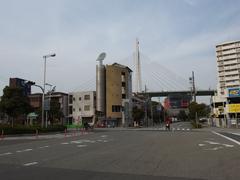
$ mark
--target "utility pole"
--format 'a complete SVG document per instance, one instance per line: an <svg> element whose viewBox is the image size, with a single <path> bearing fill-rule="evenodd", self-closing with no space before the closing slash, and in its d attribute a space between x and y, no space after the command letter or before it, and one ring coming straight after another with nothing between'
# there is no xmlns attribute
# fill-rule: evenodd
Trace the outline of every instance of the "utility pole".
<svg viewBox="0 0 240 180"><path fill-rule="evenodd" d="M148 123L147 110L148 103L148 99L146 95L147 89L146 84L145 87L145 108L144 106L145 110L144 108L145 114L144 112L145 116L144 118L145 120L146 125L148 128Z"/></svg>
<svg viewBox="0 0 240 180"><path fill-rule="evenodd" d="M195 82L194 71L192 71L192 76L193 88L193 92L194 102L196 102L196 91Z"/></svg>
<svg viewBox="0 0 240 180"><path fill-rule="evenodd" d="M194 71L192 71L192 77L189 78L191 86L192 86L191 88L192 98L193 96L193 101L196 102L196 89L195 82Z"/></svg>

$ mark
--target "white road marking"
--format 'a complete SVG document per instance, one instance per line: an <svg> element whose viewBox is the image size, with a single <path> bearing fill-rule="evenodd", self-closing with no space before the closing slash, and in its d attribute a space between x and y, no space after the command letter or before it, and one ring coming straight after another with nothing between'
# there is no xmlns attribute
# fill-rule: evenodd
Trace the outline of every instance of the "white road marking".
<svg viewBox="0 0 240 180"><path fill-rule="evenodd" d="M77 147L84 147L88 146L83 144L81 145L77 145Z"/></svg>
<svg viewBox="0 0 240 180"><path fill-rule="evenodd" d="M32 162L23 164L25 166L29 166L38 164L38 162Z"/></svg>
<svg viewBox="0 0 240 180"><path fill-rule="evenodd" d="M34 149L23 149L25 150L21 150L15 151L18 153L31 151Z"/></svg>
<svg viewBox="0 0 240 180"><path fill-rule="evenodd" d="M172 128L173 132L175 129L176 128Z"/></svg>
<svg viewBox="0 0 240 180"><path fill-rule="evenodd" d="M234 147L234 145L224 144L222 144L223 146L228 147Z"/></svg>
<svg viewBox="0 0 240 180"><path fill-rule="evenodd" d="M95 143L97 141L91 140L82 140L83 142L90 143Z"/></svg>
<svg viewBox="0 0 240 180"><path fill-rule="evenodd" d="M206 142L212 145L217 145L221 143L210 141L203 141Z"/></svg>
<svg viewBox="0 0 240 180"><path fill-rule="evenodd" d="M180 130L180 128L177 128L177 130Z"/></svg>
<svg viewBox="0 0 240 180"><path fill-rule="evenodd" d="M13 153L10 152L6 152L8 153L4 153L0 154L0 156L12 155L11 154Z"/></svg>
<svg viewBox="0 0 240 180"><path fill-rule="evenodd" d="M205 144L198 144L198 146L205 146Z"/></svg>
<svg viewBox="0 0 240 180"><path fill-rule="evenodd" d="M208 149L204 149L207 150L214 150L214 151L224 148L221 146L212 148Z"/></svg>
<svg viewBox="0 0 240 180"><path fill-rule="evenodd" d="M190 131L190 129L188 128L185 130Z"/></svg>
<svg viewBox="0 0 240 180"><path fill-rule="evenodd" d="M183 132L185 129L186 128L182 128Z"/></svg>
<svg viewBox="0 0 240 180"><path fill-rule="evenodd" d="M100 137L104 138L108 136L107 135L103 135Z"/></svg>
<svg viewBox="0 0 240 180"><path fill-rule="evenodd" d="M70 144L67 142L64 142L60 144L65 145Z"/></svg>
<svg viewBox="0 0 240 180"><path fill-rule="evenodd" d="M71 141L71 143L78 144L80 144L84 142L82 140L78 140L76 141Z"/></svg>
<svg viewBox="0 0 240 180"><path fill-rule="evenodd" d="M218 133L214 131L211 132L213 133L220 136L233 142L239 145L240 145L240 142L236 140L226 136Z"/></svg>
<svg viewBox="0 0 240 180"><path fill-rule="evenodd" d="M105 140L103 142L105 143L109 141Z"/></svg>
<svg viewBox="0 0 240 180"><path fill-rule="evenodd" d="M39 147L41 149L50 147L48 145L47 146L43 146Z"/></svg>

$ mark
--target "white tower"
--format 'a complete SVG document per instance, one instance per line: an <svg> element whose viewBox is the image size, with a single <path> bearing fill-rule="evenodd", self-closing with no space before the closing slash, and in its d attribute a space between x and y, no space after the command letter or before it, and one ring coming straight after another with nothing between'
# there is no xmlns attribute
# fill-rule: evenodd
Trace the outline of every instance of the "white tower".
<svg viewBox="0 0 240 180"><path fill-rule="evenodd" d="M142 86L141 71L140 57L139 48L139 42L137 38L136 41L136 45L135 60L135 89L136 93L141 92L142 92Z"/></svg>

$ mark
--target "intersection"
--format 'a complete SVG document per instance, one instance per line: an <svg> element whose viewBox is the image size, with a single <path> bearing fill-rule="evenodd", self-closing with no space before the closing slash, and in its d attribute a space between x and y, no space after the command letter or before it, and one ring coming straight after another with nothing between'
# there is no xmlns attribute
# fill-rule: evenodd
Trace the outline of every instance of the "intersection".
<svg viewBox="0 0 240 180"><path fill-rule="evenodd" d="M182 131L164 131L151 128L147 130L115 129L97 129L90 133L86 134L76 134L76 136L63 136L59 135L51 138L25 139L21 139L19 143L15 143L19 140L8 140L0 141L0 176L6 179L37 179L118 179L180 179L240 179L239 169L240 165L239 144L226 138L229 134L234 135L228 132L217 132L209 129ZM187 124L183 123L177 123L176 128L179 126L187 130ZM239 141L237 132L234 137L237 142ZM222 138L219 134L224 135Z"/></svg>

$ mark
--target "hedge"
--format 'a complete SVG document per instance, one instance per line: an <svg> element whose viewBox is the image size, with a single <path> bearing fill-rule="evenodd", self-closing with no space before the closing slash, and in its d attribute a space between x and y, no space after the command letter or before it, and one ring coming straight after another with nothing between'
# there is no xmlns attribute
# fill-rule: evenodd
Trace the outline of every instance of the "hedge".
<svg viewBox="0 0 240 180"><path fill-rule="evenodd" d="M2 129L4 131L4 135L17 134L35 134L37 129L38 131L38 133L42 133L55 132L63 132L66 128L66 126L60 125L56 125L50 126L47 128L42 128L38 126L23 126L17 125L13 127L12 127L8 125L0 125L0 134L2 133Z"/></svg>

